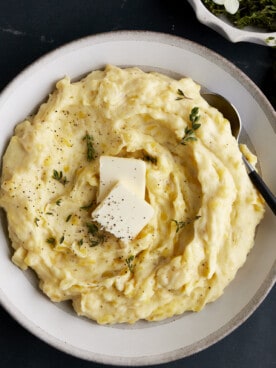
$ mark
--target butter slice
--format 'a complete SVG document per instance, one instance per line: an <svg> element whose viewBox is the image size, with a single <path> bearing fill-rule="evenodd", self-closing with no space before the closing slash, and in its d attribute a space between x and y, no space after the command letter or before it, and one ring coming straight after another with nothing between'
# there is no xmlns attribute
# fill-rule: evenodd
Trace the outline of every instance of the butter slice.
<svg viewBox="0 0 276 368"><path fill-rule="evenodd" d="M127 241L135 238L144 227L151 219L154 213L152 206L135 194L130 191L122 182L118 182L104 199L92 213L92 218L100 224L101 224L104 229L123 241Z"/></svg>
<svg viewBox="0 0 276 368"><path fill-rule="evenodd" d="M101 202L114 186L119 181L123 182L126 187L140 198L144 200L145 192L145 181L146 165L144 161L136 159L130 158L124 158L108 156L100 156L100 182L98 198L98 202Z"/></svg>

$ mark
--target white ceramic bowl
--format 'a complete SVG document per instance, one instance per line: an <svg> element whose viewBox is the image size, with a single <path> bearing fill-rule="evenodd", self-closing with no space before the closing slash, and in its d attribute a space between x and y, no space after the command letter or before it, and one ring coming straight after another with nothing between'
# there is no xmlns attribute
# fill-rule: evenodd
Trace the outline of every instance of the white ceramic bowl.
<svg viewBox="0 0 276 368"><path fill-rule="evenodd" d="M58 349L78 357L93 361L118 365L145 365L168 362L187 356L203 349L218 341L242 323L257 307L265 297L275 281L275 228L276 220L268 209L258 230L255 245L244 266L219 300L208 305L200 313L189 313L158 323L147 323L142 321L133 325L101 326L85 318L80 318L73 312L70 303L53 303L44 296L37 286L37 279L31 271L22 272L10 261L11 254L4 217L1 212L0 245L0 302L16 320L35 335ZM34 63L17 77L0 95L0 155L2 155L16 125L38 106L52 90L57 80L67 75L76 79L95 69L102 68L108 63L120 66L137 66L147 71L151 70L160 71L171 76L189 76L209 89L222 94L234 103L239 111L246 131L259 157L263 174L267 183L272 189L276 187L275 154L276 141L275 130L275 113L268 101L251 80L231 63L215 53L190 41L169 35L147 32L114 32L89 37L73 42L52 52Z"/></svg>
<svg viewBox="0 0 276 368"><path fill-rule="evenodd" d="M272 46L276 46L276 32L263 32L256 28L251 27L247 27L244 29L239 29L233 25L227 20L224 17L223 19L212 14L204 5L201 0L187 0L193 8L199 21L204 24L216 31L226 38L232 42L239 42L244 41L264 45L274 47Z"/></svg>

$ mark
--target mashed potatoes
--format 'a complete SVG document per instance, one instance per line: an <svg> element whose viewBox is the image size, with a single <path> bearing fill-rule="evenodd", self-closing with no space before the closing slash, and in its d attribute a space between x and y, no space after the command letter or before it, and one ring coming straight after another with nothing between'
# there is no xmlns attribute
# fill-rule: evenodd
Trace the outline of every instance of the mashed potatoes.
<svg viewBox="0 0 276 368"><path fill-rule="evenodd" d="M145 73L136 68L122 69L108 65L104 71L95 71L80 81L72 84L67 77L60 81L46 103L42 104L38 112L17 126L3 159L0 199L0 204L6 211L13 250L13 262L24 270L30 267L36 272L40 280L40 288L54 302L72 299L76 312L102 324L127 322L132 323L140 319L159 320L190 310L197 311L218 298L243 264L254 240L254 231L264 212L263 201L252 185L245 170L237 143L231 134L229 122L200 96L200 87L188 77L177 81L156 73ZM125 242L100 228L90 217L95 208L99 184L99 160L102 155L140 159L146 162L146 201L154 208L154 215L134 240Z"/></svg>

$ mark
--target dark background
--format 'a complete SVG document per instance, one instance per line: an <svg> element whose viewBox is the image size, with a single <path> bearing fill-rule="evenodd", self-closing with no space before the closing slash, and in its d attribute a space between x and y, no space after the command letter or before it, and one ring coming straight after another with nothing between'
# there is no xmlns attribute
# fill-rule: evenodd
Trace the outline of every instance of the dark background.
<svg viewBox="0 0 276 368"><path fill-rule="evenodd" d="M233 44L197 21L192 9L186 1L168 0L46 0L0 0L0 91L4 88L20 71L41 56L63 44L81 37L107 31L122 30L148 30L169 33L189 39L206 46L222 55L231 61L250 77L260 88L275 108L276 104L276 87L275 76L276 50L268 47L246 43ZM260 368L276 368L276 292L275 287L263 303L247 321L234 332L213 346L193 356L172 363L168 363L155 367L188 368ZM47 367L98 368L102 365L81 360L65 354L49 346L32 335L19 325L0 306L0 367L41 368Z"/></svg>

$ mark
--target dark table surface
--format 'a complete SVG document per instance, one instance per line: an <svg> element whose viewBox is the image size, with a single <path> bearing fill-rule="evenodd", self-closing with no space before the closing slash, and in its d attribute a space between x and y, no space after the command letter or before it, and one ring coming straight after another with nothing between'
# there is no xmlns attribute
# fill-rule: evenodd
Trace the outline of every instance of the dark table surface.
<svg viewBox="0 0 276 368"><path fill-rule="evenodd" d="M276 104L276 85L275 78L276 50L268 47L247 43L233 44L197 21L191 7L183 0L62 0L0 0L0 91L4 88L20 71L41 56L61 45L81 37L107 31L122 30L148 30L168 33L186 38L206 46L222 55L231 61L250 77L263 92L275 108ZM242 368L276 368L276 292L275 287L263 303L248 320L231 334L210 348L187 358L160 366L164 367L207 368L233 367ZM98 367L102 365L81 360L54 349L31 334L14 321L4 309L0 307L0 367L40 368L49 367Z"/></svg>

